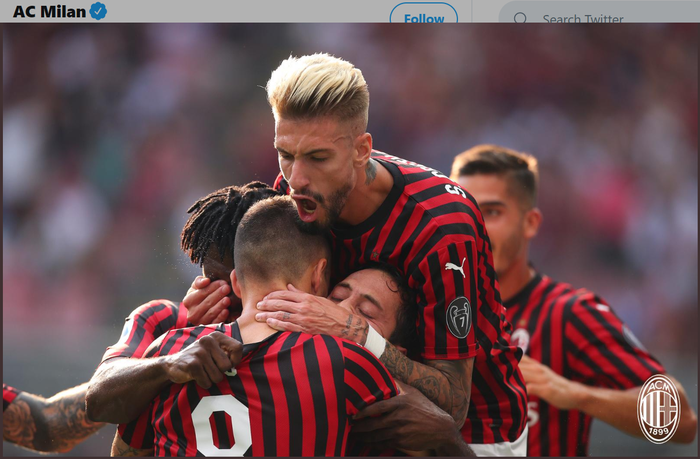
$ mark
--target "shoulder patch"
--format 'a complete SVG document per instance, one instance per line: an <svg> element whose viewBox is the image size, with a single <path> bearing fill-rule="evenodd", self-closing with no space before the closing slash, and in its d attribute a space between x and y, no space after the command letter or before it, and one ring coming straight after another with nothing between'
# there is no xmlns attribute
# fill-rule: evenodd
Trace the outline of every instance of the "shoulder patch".
<svg viewBox="0 0 700 459"><path fill-rule="evenodd" d="M457 338L461 339L466 338L471 330L472 324L471 309L470 304L466 297L461 296L454 299L449 305L446 312L446 320L449 331Z"/></svg>

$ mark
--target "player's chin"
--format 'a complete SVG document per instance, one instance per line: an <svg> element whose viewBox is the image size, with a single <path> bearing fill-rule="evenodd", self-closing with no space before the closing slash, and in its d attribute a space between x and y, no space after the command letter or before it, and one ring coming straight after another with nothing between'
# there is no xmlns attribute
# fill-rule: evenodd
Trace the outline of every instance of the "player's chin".
<svg viewBox="0 0 700 459"><path fill-rule="evenodd" d="M495 262L494 265L494 271L495 269L497 279L501 278L505 275L507 271L501 263Z"/></svg>
<svg viewBox="0 0 700 459"><path fill-rule="evenodd" d="M330 225L328 219L321 209L317 209L313 214L313 218L310 218L309 215L303 216L300 213L301 225L302 229L310 233L322 233L328 229Z"/></svg>

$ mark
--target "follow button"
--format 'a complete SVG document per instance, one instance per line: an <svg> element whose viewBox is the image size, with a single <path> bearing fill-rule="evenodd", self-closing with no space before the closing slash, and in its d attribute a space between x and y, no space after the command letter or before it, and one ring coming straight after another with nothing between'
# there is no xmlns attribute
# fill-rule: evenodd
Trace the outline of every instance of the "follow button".
<svg viewBox="0 0 700 459"><path fill-rule="evenodd" d="M456 10L450 4L443 2L402 2L395 6L390 13L390 22L397 23L454 23L458 22L458 16Z"/></svg>

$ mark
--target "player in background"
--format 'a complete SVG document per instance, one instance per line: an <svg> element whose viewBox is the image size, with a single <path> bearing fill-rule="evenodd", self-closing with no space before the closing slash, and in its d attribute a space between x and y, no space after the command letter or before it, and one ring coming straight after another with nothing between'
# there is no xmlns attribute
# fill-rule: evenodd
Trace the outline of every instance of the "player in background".
<svg viewBox="0 0 700 459"><path fill-rule="evenodd" d="M286 59L273 73L266 87L275 120L275 141L281 172L275 187L288 192L295 201L299 215L307 225L330 230L333 240L332 280L338 281L367 261L381 261L392 265L400 270L416 293L422 363L409 359L381 337L365 319L328 306L328 300L291 291L273 292L261 303L259 319L278 329L347 337L360 344L369 346L397 379L415 387L454 418L468 443L485 447L476 454L523 454L526 432L526 392L517 364L520 352L509 343L508 327L493 271L490 245L480 212L473 198L438 171L372 149L372 136L366 131L369 111L369 92L361 71L348 62L323 54ZM221 306L194 291L183 302L189 310L189 320L198 324L203 313L221 310ZM194 287L206 285L204 280Z"/></svg>
<svg viewBox="0 0 700 459"><path fill-rule="evenodd" d="M49 453L66 453L101 428L105 424L92 422L86 418L85 409L85 395L87 388L87 383L61 392L47 399L42 397L17 390L3 383L3 440L38 452Z"/></svg>
<svg viewBox="0 0 700 459"><path fill-rule="evenodd" d="M370 352L350 341L333 337L292 332L279 332L255 320L258 302L270 292L294 284L302 291L325 296L328 289L328 263L330 249L324 235L303 232L292 200L285 196L260 201L247 212L238 227L234 250L235 270L231 273L232 288L242 300L242 313L235 323L213 325L170 331L161 342L155 341L152 346L158 355L179 351L197 340L207 340L215 330L244 343L243 357L232 374L207 390L194 383L174 384L164 389L155 400L150 411L154 450L148 451L158 456L231 455L275 456L339 456L345 454L351 419L359 410L375 401L395 396L398 390L387 370ZM134 452L123 440L130 436L128 432L120 431L112 450L113 454L130 454Z"/></svg>
<svg viewBox="0 0 700 459"><path fill-rule="evenodd" d="M224 343L231 348L235 345L223 337L206 349L191 349L186 353L156 359L140 360L144 352L154 339L172 329L189 326L186 309L173 302L165 300L156 300L145 304L134 310L126 320L120 340L114 345L107 348L100 365L91 379L87 397L87 414L91 420L114 423L125 423L137 417L168 382L184 382L192 378L205 387L224 378L222 373L211 375L202 372L200 358L209 361L211 355ZM241 187L231 186L220 189L200 199L188 209L190 216L181 233L181 247L195 264L202 266L204 276L212 282L205 291L220 293L224 308L218 315L206 319L220 321L233 320L241 313L240 299L231 291L229 275L233 267L233 249L237 226L245 212L257 201L280 194L261 182L252 182Z"/></svg>
<svg viewBox="0 0 700 459"><path fill-rule="evenodd" d="M513 325L512 341L526 352L520 364L528 389L529 423L528 456L562 456L585 455L588 447L590 423L595 417L631 435L642 436L637 419L637 402L640 386L653 374L665 372L664 368L640 343L607 303L588 290L575 288L538 272L528 262L529 241L536 236L543 216L536 206L538 179L537 162L534 157L495 145L479 145L457 156L453 163L452 178L473 195L481 208L493 246L495 266L508 319ZM681 397L681 421L673 442L691 442L695 437L697 424L695 415L680 384L674 380Z"/></svg>

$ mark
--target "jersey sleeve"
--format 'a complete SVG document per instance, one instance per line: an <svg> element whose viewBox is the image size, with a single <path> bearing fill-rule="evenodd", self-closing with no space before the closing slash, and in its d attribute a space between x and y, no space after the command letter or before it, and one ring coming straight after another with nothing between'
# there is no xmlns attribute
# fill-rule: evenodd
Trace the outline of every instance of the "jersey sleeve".
<svg viewBox="0 0 700 459"><path fill-rule="evenodd" d="M627 389L640 386L652 375L665 372L663 367L645 348L607 304L593 295L577 300L566 314L564 335L566 339L568 365L581 377L603 387L618 389Z"/></svg>
<svg viewBox="0 0 700 459"><path fill-rule="evenodd" d="M154 430L152 426L152 417L153 403L137 418L127 424L119 424L118 429L119 435L124 442L134 449L150 449L154 447Z"/></svg>
<svg viewBox="0 0 700 459"><path fill-rule="evenodd" d="M159 336L172 329L187 327L187 312L185 308L166 300L155 300L138 307L126 319L119 341L113 345L108 347L102 358L102 362L115 357L122 357L141 358L152 341Z"/></svg>
<svg viewBox="0 0 700 459"><path fill-rule="evenodd" d="M152 402L146 410L139 415L139 417L128 423L118 425L118 433L122 440L131 447L135 449L150 449L154 447L155 441L155 432L152 423L152 411L155 404ZM169 331L155 338L144 351L143 357L148 358L160 355L160 350L164 342L170 338L174 331Z"/></svg>
<svg viewBox="0 0 700 459"><path fill-rule="evenodd" d="M477 325L481 325L478 321L477 295L481 273L477 270L477 253L473 239L457 243L453 243L433 251L423 258L416 269L409 278L409 286L417 291L417 301L419 309L418 320L418 332L423 351L421 356L425 359L436 359L453 360L475 357L478 349L476 334Z"/></svg>
<svg viewBox="0 0 700 459"><path fill-rule="evenodd" d="M5 411L18 395L21 392L16 389L3 383L3 412Z"/></svg>
<svg viewBox="0 0 700 459"><path fill-rule="evenodd" d="M231 324L203 325L167 331L154 339L144 352L144 357L155 357L175 353L180 351L201 337L219 330L231 337ZM153 427L154 403L136 419L126 424L120 424L118 428L119 434L123 441L133 448L138 449L150 449L154 447L155 439L155 431Z"/></svg>
<svg viewBox="0 0 700 459"><path fill-rule="evenodd" d="M353 416L365 407L377 401L384 400L397 395L398 391L393 379L383 364L372 354L361 346L344 340L342 344L345 364L344 377L346 397L346 407L348 416Z"/></svg>

